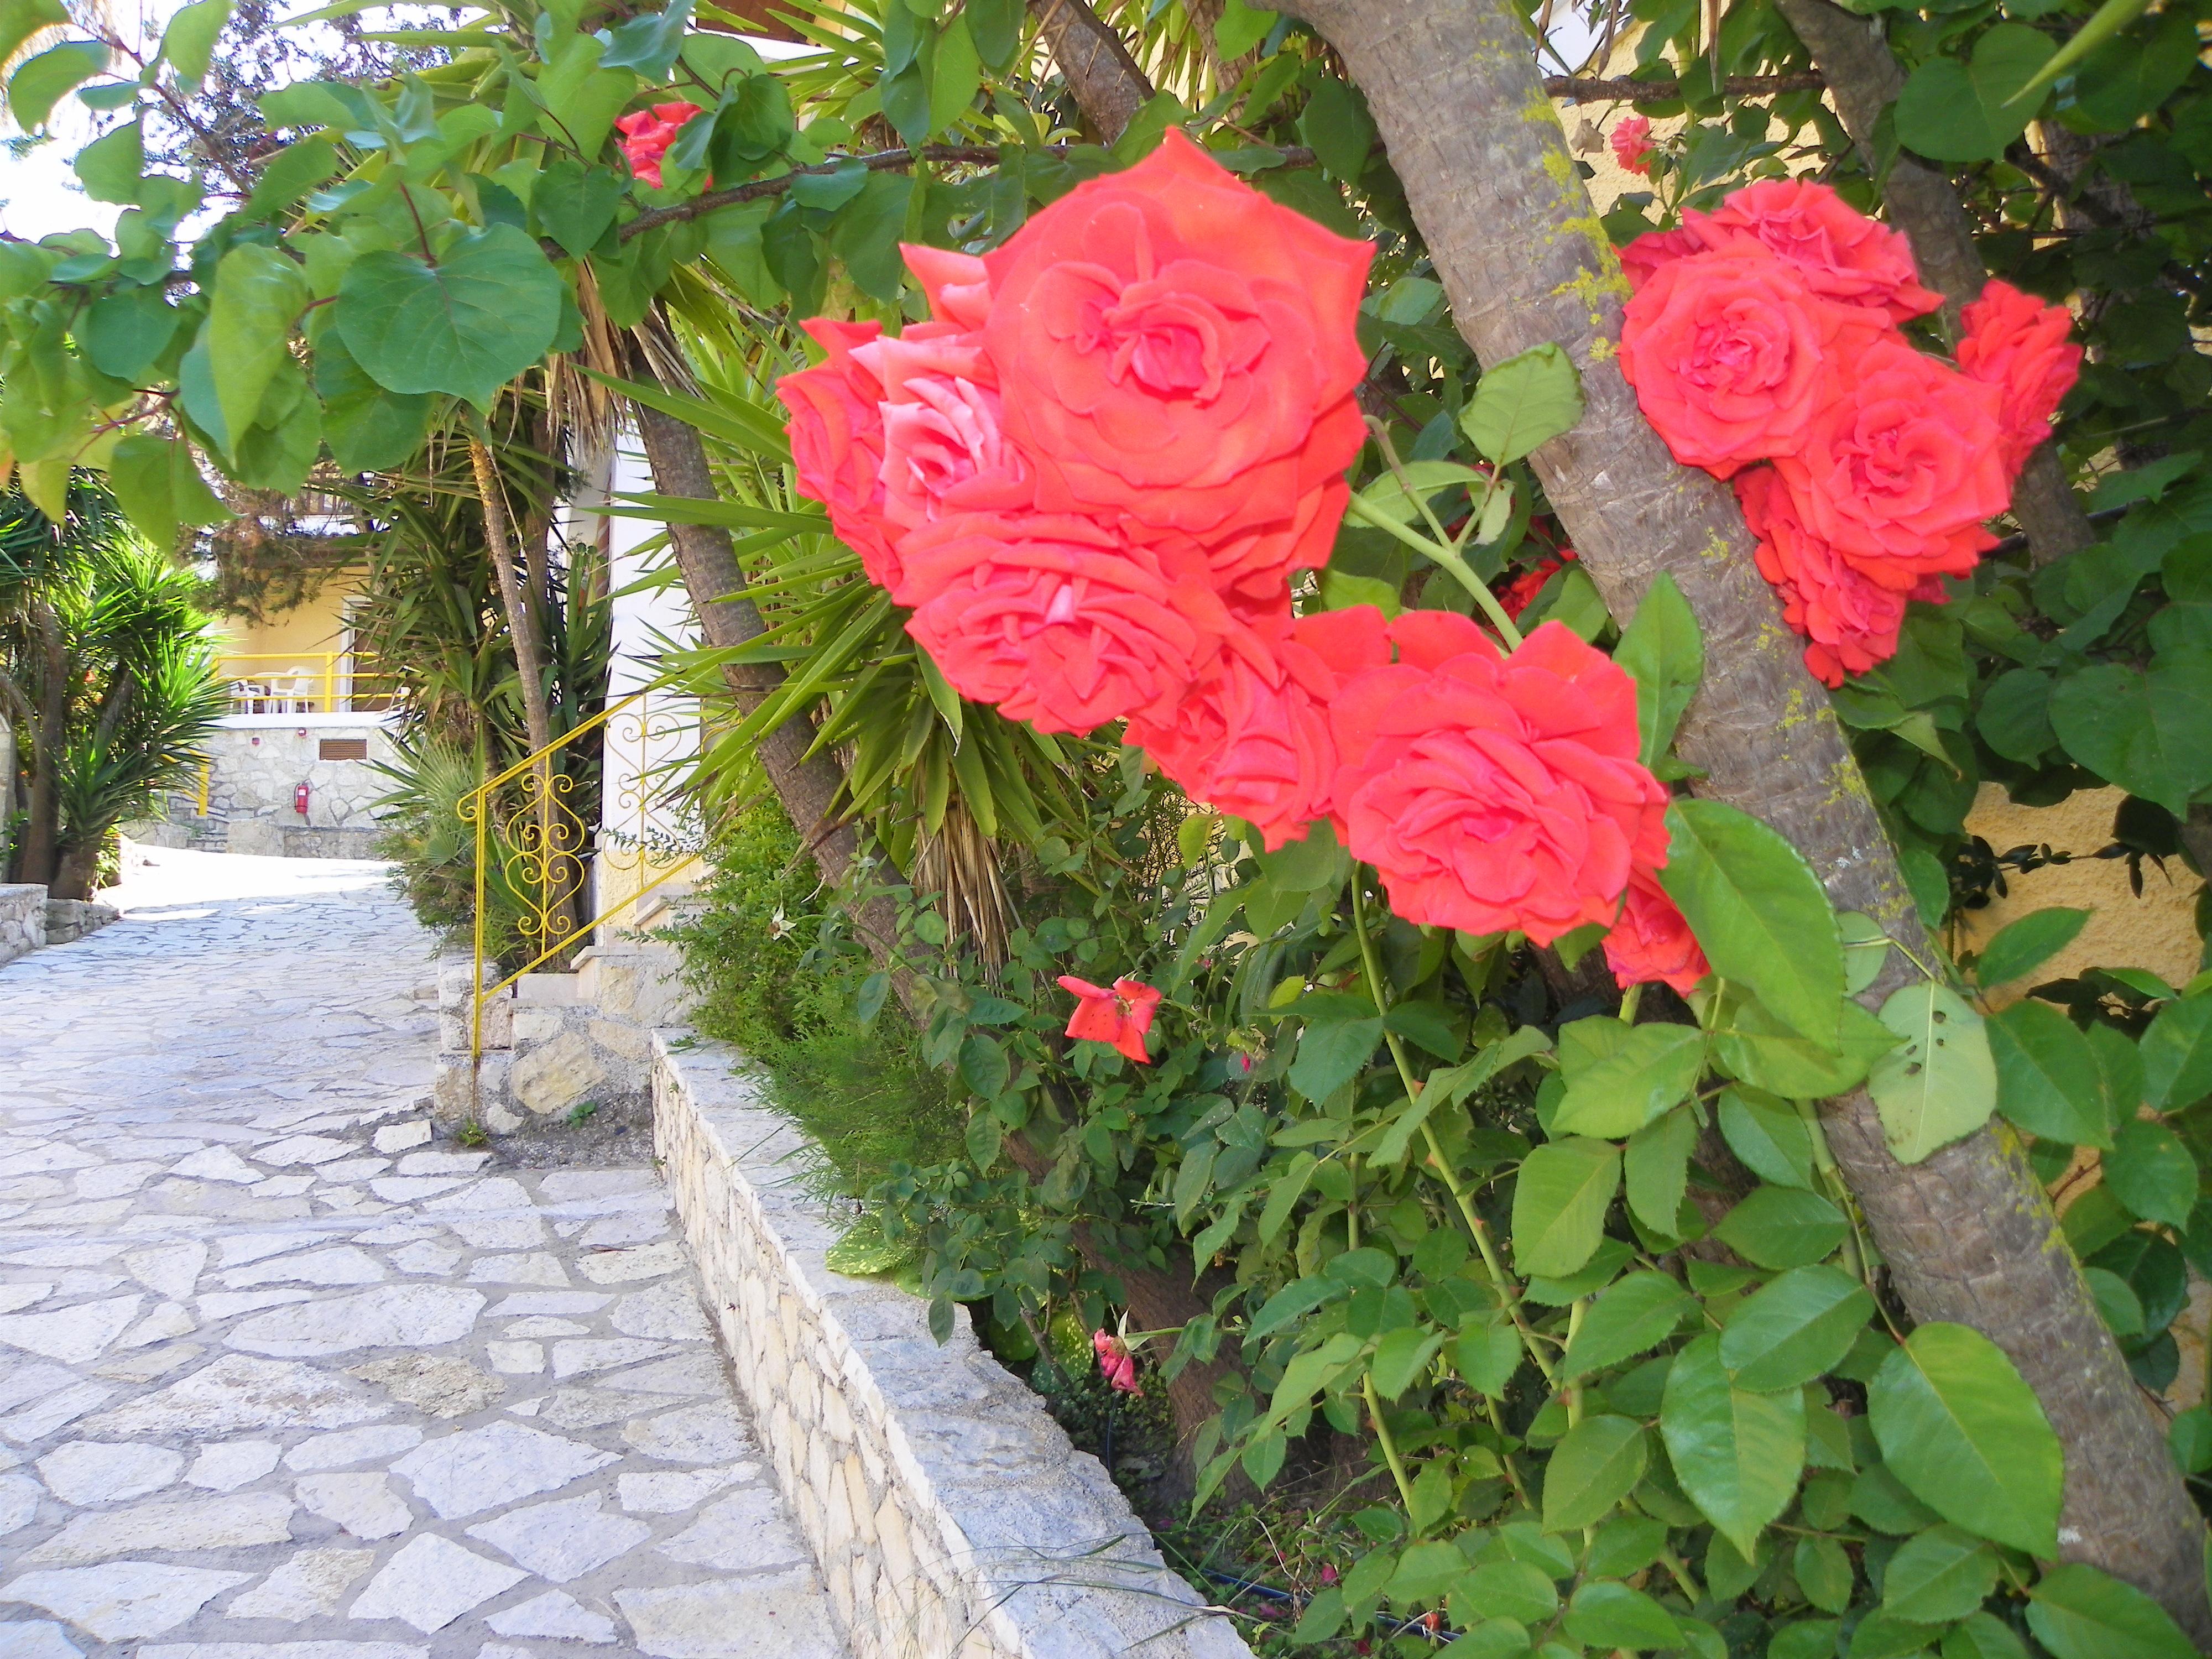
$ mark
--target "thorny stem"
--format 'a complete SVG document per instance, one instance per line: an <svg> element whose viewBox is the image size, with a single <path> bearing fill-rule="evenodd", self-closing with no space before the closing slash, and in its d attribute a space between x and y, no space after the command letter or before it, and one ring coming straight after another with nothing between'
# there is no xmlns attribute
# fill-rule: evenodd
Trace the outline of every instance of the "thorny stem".
<svg viewBox="0 0 2212 1659"><path fill-rule="evenodd" d="M1425 1120L1419 1127L1432 1164L1454 1200L1481 1255L1492 1281L1527 1352L1549 1385L1556 1387L1556 1370L1540 1350L1539 1336L1528 1323L1518 1295L1498 1256L1488 1229L1455 1172L1431 1126ZM1373 942L1367 927L1359 866L1355 865L1351 885L1354 928L1370 997L1379 1014L1387 1016L1388 1004ZM1417 1101L1422 1084L1414 1077L1401 1039L1385 1027L1384 1038L1409 1103Z"/></svg>
<svg viewBox="0 0 2212 1659"><path fill-rule="evenodd" d="M1437 534L1433 541L1371 507L1355 494L1347 504L1352 515L1372 527L1382 529L1449 572L1482 610L1510 652L1518 648L1522 638L1516 624L1443 532L1422 495L1411 483L1381 422L1370 421L1382 457L1405 494ZM1495 472L1483 498L1486 505L1496 479Z"/></svg>

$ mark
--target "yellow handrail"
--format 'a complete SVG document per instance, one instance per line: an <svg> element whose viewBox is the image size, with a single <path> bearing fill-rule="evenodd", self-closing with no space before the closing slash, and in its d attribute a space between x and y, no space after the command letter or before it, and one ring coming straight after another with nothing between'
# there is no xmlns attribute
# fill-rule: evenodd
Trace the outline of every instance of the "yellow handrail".
<svg viewBox="0 0 2212 1659"><path fill-rule="evenodd" d="M475 864L471 1034L472 1079L483 1051L483 1011L488 1000L677 874L690 860L682 859L580 925L571 921L567 904L582 888L583 852L590 830L567 801L574 780L553 769L553 757L586 735L635 709L641 751L650 732L649 692L641 690L600 711L553 742L519 760L460 798L456 812L459 823L475 825ZM523 932L543 945L537 955L491 985L484 983L487 875L495 835L500 842L502 869L534 890L533 908ZM494 793L519 779L524 780L520 802L494 825ZM651 812L651 798L641 777L635 795L641 848Z"/></svg>

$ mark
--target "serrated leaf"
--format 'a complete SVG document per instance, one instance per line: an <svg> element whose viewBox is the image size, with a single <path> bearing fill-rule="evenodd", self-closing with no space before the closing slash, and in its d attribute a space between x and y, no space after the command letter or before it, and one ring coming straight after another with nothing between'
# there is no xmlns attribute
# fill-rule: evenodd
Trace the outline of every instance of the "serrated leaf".
<svg viewBox="0 0 2212 1659"><path fill-rule="evenodd" d="M1998 1079L1983 1018L1948 988L1925 981L1898 990L1882 1005L1881 1022L1904 1039L1903 1044L1878 1058L1869 1069L1867 1085L1879 1109L1887 1142L1900 1163L1918 1163L1939 1148L1973 1133L1984 1123L1996 1103Z"/></svg>
<svg viewBox="0 0 2212 1659"><path fill-rule="evenodd" d="M1960 1324L1932 1322L1918 1327L1883 1363L1869 1390L1870 1424L1888 1468L1911 1494L1947 1520L1990 1539L2049 1559L2056 1557L2064 1464L2059 1443L2033 1394L2001 1350L1979 1333Z"/></svg>
<svg viewBox="0 0 2212 1659"><path fill-rule="evenodd" d="M1734 1311L1721 1334L1721 1358L1737 1385L1759 1392L1802 1385L1831 1371L1849 1352L1875 1309L1873 1298L1857 1279L1828 1265L1810 1265L1787 1271L1751 1296Z"/></svg>
<svg viewBox="0 0 2212 1659"><path fill-rule="evenodd" d="M1848 1232L1848 1221L1833 1203L1819 1194L1807 1190L1760 1185L1734 1207L1714 1230L1714 1236L1747 1260L1774 1270L1793 1268L1818 1261L1832 1252Z"/></svg>
<svg viewBox="0 0 2212 1659"><path fill-rule="evenodd" d="M1415 1325L1396 1327L1379 1338L1368 1371L1378 1395L1394 1403L1425 1369L1446 1340L1446 1332Z"/></svg>
<svg viewBox="0 0 2212 1659"><path fill-rule="evenodd" d="M1802 1396L1795 1390L1766 1395L1741 1389L1731 1382L1721 1358L1719 1337L1708 1335L1693 1342L1676 1355L1667 1380L1661 1413L1661 1428L1674 1471L1684 1492L1742 1557L1753 1559L1760 1531L1784 1511L1796 1491L1805 1455L1805 1419Z"/></svg>
<svg viewBox="0 0 2212 1659"><path fill-rule="evenodd" d="M1583 400L1578 374L1565 351L1557 344L1547 343L1508 359L1486 372L1459 417L1462 428L1478 452L1494 464L1503 465L1522 459L1544 443L1572 429L1583 419Z"/></svg>
<svg viewBox="0 0 2212 1659"><path fill-rule="evenodd" d="M1995 1588L1999 1569L1998 1557L1984 1540L1958 1527L1940 1524L1911 1538L1892 1557L1882 1578L1882 1609L1893 1617L1923 1625L1947 1624L1975 1613Z"/></svg>
<svg viewBox="0 0 2212 1659"><path fill-rule="evenodd" d="M2160 1111L2191 1106L2212 1091L2212 994L2199 994L2161 1006L2139 1045L2144 1103ZM2122 1118L2134 1115L2130 1107L2123 1106Z"/></svg>
<svg viewBox="0 0 2212 1659"><path fill-rule="evenodd" d="M1687 1107L1676 1109L1630 1138L1624 1152L1625 1194L1631 1210L1644 1226L1662 1237L1673 1237L1680 1223L1680 1211L1686 1187L1688 1163L1698 1137L1698 1123Z"/></svg>
<svg viewBox="0 0 2212 1659"><path fill-rule="evenodd" d="M1552 1122L1557 1133L1617 1138L1631 1135L1686 1098L1703 1069L1705 1036L1696 1027L1668 1024L1639 1025L1626 1030L1611 1053L1568 1074L1566 1092Z"/></svg>
<svg viewBox="0 0 2212 1659"><path fill-rule="evenodd" d="M1653 1270L1629 1274L1600 1293L1585 1313L1561 1361L1560 1378L1565 1381L1610 1367L1657 1346L1674 1334L1698 1304L1673 1277Z"/></svg>
<svg viewBox="0 0 2212 1659"><path fill-rule="evenodd" d="M1721 1094L1717 1115L1722 1134L1738 1158L1764 1181L1775 1185L1808 1188L1813 1186L1813 1152L1810 1131L1790 1103L1735 1088Z"/></svg>
<svg viewBox="0 0 2212 1659"><path fill-rule="evenodd" d="M1569 1637L1589 1648L1636 1651L1675 1648L1682 1644L1683 1633L1672 1614L1650 1596L1626 1584L1600 1581L1583 1584L1573 1594L1563 1623Z"/></svg>
<svg viewBox="0 0 2212 1659"><path fill-rule="evenodd" d="M1717 975L1748 988L1766 1012L1813 1042L1832 1050L1838 1042L1844 975L1838 923L1816 875L1785 839L1749 815L1716 801L1680 799L1669 805L1670 850L1660 881L1682 911Z"/></svg>
<svg viewBox="0 0 2212 1659"><path fill-rule="evenodd" d="M1523 1276L1566 1277L1582 1267L1595 1251L1603 1234L1604 1216L1620 1182L1620 1154L1610 1143L1570 1137L1534 1147L1522 1164L1516 1185L1511 1221L1515 1263Z"/></svg>

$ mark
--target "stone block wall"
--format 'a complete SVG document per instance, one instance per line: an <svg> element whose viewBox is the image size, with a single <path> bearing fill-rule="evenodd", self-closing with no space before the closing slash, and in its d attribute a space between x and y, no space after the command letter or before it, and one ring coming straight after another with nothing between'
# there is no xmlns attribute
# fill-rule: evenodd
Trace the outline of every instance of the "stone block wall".
<svg viewBox="0 0 2212 1659"><path fill-rule="evenodd" d="M291 857L369 858L380 831L377 803L393 786L374 766L395 758L391 733L372 716L336 723L303 715L301 726L262 723L225 725L209 738L209 798L205 824L222 827L227 851ZM319 757L321 744L330 739L366 741L366 760L325 760ZM309 785L309 811L303 818L294 809L294 790L302 781Z"/></svg>
<svg viewBox="0 0 2212 1659"><path fill-rule="evenodd" d="M575 973L528 973L485 1001L480 1057L471 1067L471 955L458 952L441 959L440 972L440 1047L433 1115L448 1126L472 1120L494 1135L512 1133L535 1120L554 1119L589 1100L603 1109L635 1109L641 1118L650 1094L651 1034L655 1028L684 1017L690 1006L674 948L651 941L589 947L579 954ZM502 970L488 963L485 983L495 983Z"/></svg>
<svg viewBox="0 0 2212 1659"><path fill-rule="evenodd" d="M42 947L46 942L47 890L43 884L0 884L0 964Z"/></svg>
<svg viewBox="0 0 2212 1659"><path fill-rule="evenodd" d="M962 1313L953 1340L941 1346L928 1334L926 1302L880 1281L848 1279L828 1270L824 1254L840 1234L839 1220L798 1185L813 1149L788 1120L768 1108L737 1050L677 1029L655 1032L653 1080L656 1143L738 1379L781 1486L818 1560L853 1659L1103 1659L1131 1652L1152 1659L1250 1659L1249 1648L1162 1560L1149 1535L1097 1460L1077 1451L1033 1394L982 1351Z"/></svg>
<svg viewBox="0 0 2212 1659"><path fill-rule="evenodd" d="M46 942L51 945L70 943L96 932L120 919L120 913L114 907L92 901L49 898L46 903Z"/></svg>

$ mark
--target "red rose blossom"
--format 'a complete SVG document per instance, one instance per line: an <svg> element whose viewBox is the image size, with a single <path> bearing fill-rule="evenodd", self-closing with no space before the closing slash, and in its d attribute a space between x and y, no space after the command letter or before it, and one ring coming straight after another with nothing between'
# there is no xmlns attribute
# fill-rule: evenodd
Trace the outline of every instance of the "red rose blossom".
<svg viewBox="0 0 2212 1659"><path fill-rule="evenodd" d="M1553 575L1577 556L1571 547L1562 549L1512 580L1497 593L1501 607L1509 618L1517 621L1528 606L1534 603Z"/></svg>
<svg viewBox="0 0 2212 1659"><path fill-rule="evenodd" d="M1708 962L1680 910L1651 872L1640 866L1632 870L1620 919L1603 940L1606 960L1617 981L1624 989L1632 985L1655 981L1665 983L1679 994L1687 995L1709 970Z"/></svg>
<svg viewBox="0 0 2212 1659"><path fill-rule="evenodd" d="M1354 676L1332 706L1332 726L1342 758L1333 800L1340 836L1353 856L1376 866L1398 915L1411 922L1488 934L1517 929L1540 945L1589 922L1612 924L1632 866L1663 863L1665 791L1639 761L1635 684L1627 673L1557 622L1542 625L1507 659L1473 623L1446 611L1405 612L1389 629L1400 661Z"/></svg>
<svg viewBox="0 0 2212 1659"><path fill-rule="evenodd" d="M662 160L684 125L701 112L701 106L689 102L678 101L654 105L650 110L636 112L616 120L615 127L626 137L621 149L637 179L655 190L662 186Z"/></svg>
<svg viewBox="0 0 2212 1659"><path fill-rule="evenodd" d="M1881 325L1872 313L1820 300L1792 266L1762 250L1741 247L1677 258L1660 266L1626 307L1620 353L1622 373L1637 391L1639 408L1679 460L1725 477L1751 461L1795 453L1817 410L1832 396L1833 362L1864 349Z"/></svg>
<svg viewBox="0 0 2212 1659"><path fill-rule="evenodd" d="M1962 313L1963 333L1957 349L1958 366L1968 377L1999 388L2002 462L2008 472L2016 475L2035 447L2049 436L2049 420L2077 379L2083 350L2069 338L2074 318L2063 305L2047 305L2002 282L1992 280Z"/></svg>
<svg viewBox="0 0 2212 1659"><path fill-rule="evenodd" d="M964 513L1014 511L1028 505L1034 494L1030 467L1005 436L994 373L975 332L935 322L911 325L901 337L883 337L859 348L852 355L881 386L883 516L892 538L931 520Z"/></svg>
<svg viewBox="0 0 2212 1659"><path fill-rule="evenodd" d="M901 539L904 601L917 607L906 628L960 694L1048 732L1086 732L1104 722L1170 705L1185 696L1231 628L1229 616L1202 572L1128 544L1091 519L1028 514L1002 516L969 514L925 525Z"/></svg>
<svg viewBox="0 0 2212 1659"><path fill-rule="evenodd" d="M1621 119L1613 129L1609 140L1611 149L1620 165L1626 171L1640 175L1648 175L1650 170L1650 156L1654 148L1649 137L1650 125L1649 119L1639 114L1631 113Z"/></svg>
<svg viewBox="0 0 2212 1659"><path fill-rule="evenodd" d="M1389 661L1381 612L1370 605L1291 619L1286 594L1278 613L1238 628L1184 698L1130 720L1124 742L1142 750L1194 800L1252 822L1270 852L1307 834L1312 821L1327 815L1338 760L1328 712L1344 677Z"/></svg>
<svg viewBox="0 0 2212 1659"><path fill-rule="evenodd" d="M1852 304L1880 307L1895 322L1922 315L1940 307L1942 296L1921 285L1908 238L1849 206L1832 187L1808 179L1764 180L1734 192L1713 214L1686 211L1685 225L1708 250L1732 246L1741 237L1757 244L1796 268L1814 294Z"/></svg>
<svg viewBox="0 0 2212 1659"><path fill-rule="evenodd" d="M1216 538L1291 523L1306 497L1339 478L1364 441L1364 424L1351 396L1366 368L1353 329L1372 248L1334 235L1236 179L1173 129L1158 150L1135 168L1085 183L1030 219L1006 245L986 257L992 299L983 340L998 367L1006 430L1038 469L1039 504L1047 510L1121 516L1143 526Z"/></svg>
<svg viewBox="0 0 2212 1659"><path fill-rule="evenodd" d="M1079 1000L1064 1035L1070 1037L1107 1043L1139 1064L1149 1063L1145 1040L1164 994L1151 985L1126 977L1117 978L1111 988L1098 987L1073 975L1061 975L1056 982Z"/></svg>
<svg viewBox="0 0 2212 1659"><path fill-rule="evenodd" d="M1620 250L1619 255L1632 293L1638 292L1662 267L1675 259L1704 251L1701 242L1690 231L1677 229L1648 234L1637 238Z"/></svg>
<svg viewBox="0 0 2212 1659"><path fill-rule="evenodd" d="M870 580L896 593L902 586L902 569L889 538L882 475L884 449L881 381L855 354L879 338L880 325L814 319L801 325L828 354L823 364L782 376L776 392L792 415L787 424L800 492L826 505L836 535L857 553Z"/></svg>
<svg viewBox="0 0 2212 1659"><path fill-rule="evenodd" d="M1801 523L1790 497L1772 468L1762 467L1740 473L1734 483L1749 527L1758 540L1756 556L1759 569L1782 600L1787 625L1808 640L1804 658L1808 670L1829 687L1839 686L1847 675L1863 673L1894 655L1909 599L1942 604L1948 598L1939 580L1930 576L1903 592L1870 581Z"/></svg>
<svg viewBox="0 0 2212 1659"><path fill-rule="evenodd" d="M1998 392L1953 370L1893 336L1877 339L1840 368L1835 396L1811 421L1801 452L1776 459L1776 467L1802 524L1869 580L1897 592L1909 592L1931 575L1967 574L1991 540L1980 528L1982 521L2006 509L2011 489L1999 452Z"/></svg>

